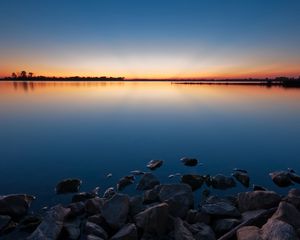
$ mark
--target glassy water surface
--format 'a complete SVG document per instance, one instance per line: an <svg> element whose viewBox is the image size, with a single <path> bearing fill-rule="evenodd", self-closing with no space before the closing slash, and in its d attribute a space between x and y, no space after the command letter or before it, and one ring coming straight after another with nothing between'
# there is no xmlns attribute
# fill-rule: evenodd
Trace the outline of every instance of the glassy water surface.
<svg viewBox="0 0 300 240"><path fill-rule="evenodd" d="M59 180L70 177L78 177L84 181L81 190L88 191L99 185L102 193L108 187L112 186L123 176L136 169L146 170L146 163L152 159L164 159L164 165L155 172L163 182L177 182L178 178L169 179L168 175L174 173L224 174L230 175L234 167L248 169L252 182L282 192L287 190L275 188L267 174L271 171L290 168L300 172L300 89L289 89L278 87L210 85L191 85L173 84L169 82L55 82L17 83L1 82L0 87L0 194L19 193L23 192L33 194L38 198L33 206L38 207L61 201L69 201L71 196L55 196L54 187ZM204 165L193 168L183 167L179 160L183 156L197 157ZM228 194L244 190L239 184L237 188L220 194ZM134 194L134 185L124 191ZM105 176L109 173L114 174L109 180Z"/></svg>

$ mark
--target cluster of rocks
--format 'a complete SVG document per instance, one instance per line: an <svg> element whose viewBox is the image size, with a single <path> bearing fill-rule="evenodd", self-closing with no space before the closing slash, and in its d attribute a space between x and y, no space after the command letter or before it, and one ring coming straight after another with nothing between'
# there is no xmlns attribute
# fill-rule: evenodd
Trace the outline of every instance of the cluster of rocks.
<svg viewBox="0 0 300 240"><path fill-rule="evenodd" d="M210 195L209 192L203 191L201 201L197 202L194 197L194 191L200 188L203 184L218 189L225 189L236 186L234 178L244 186L249 188L249 177L247 171L235 168L231 178L220 174L215 176L190 174L182 175L180 183L172 184L161 184L158 178L151 172L134 171L129 175L120 179L116 188L109 188L99 195L99 187L90 192L79 192L82 182L78 179L67 179L58 183L55 189L57 194L73 193L72 202L64 205L60 204L36 213L29 213L30 206L35 197L24 194L0 196L0 239L53 240L57 239L70 240L135 240L139 239L148 240L212 240L216 239L223 240L235 239L242 240L287 240L300 239L300 190L294 189L290 190L287 196L281 196L276 193L257 186L251 191L239 193L233 196L221 197ZM124 188L135 181L135 176L141 176L136 187L140 194L133 196L121 193ZM163 165L161 159L149 162L148 166L152 171ZM194 159L186 159L181 160L187 166L195 166L199 162ZM289 179L295 173L287 170Z"/></svg>

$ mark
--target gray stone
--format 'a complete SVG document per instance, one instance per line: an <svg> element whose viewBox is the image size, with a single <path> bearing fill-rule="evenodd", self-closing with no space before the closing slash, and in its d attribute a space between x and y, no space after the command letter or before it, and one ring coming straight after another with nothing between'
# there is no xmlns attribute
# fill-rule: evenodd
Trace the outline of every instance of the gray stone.
<svg viewBox="0 0 300 240"><path fill-rule="evenodd" d="M220 235L224 234L232 229L240 223L241 222L237 219L229 218L231 219L219 219L214 222L213 228L216 233Z"/></svg>
<svg viewBox="0 0 300 240"><path fill-rule="evenodd" d="M108 236L105 230L100 226L92 222L88 222L90 221L86 222L85 231L87 235L93 235L101 238L105 240L106 239L108 239Z"/></svg>
<svg viewBox="0 0 300 240"><path fill-rule="evenodd" d="M130 223L125 225L110 239L113 240L136 240L138 239L137 230L136 226L134 224Z"/></svg>
<svg viewBox="0 0 300 240"><path fill-rule="evenodd" d="M285 202L281 202L279 205L277 210L272 217L274 219L280 220L285 222L291 225L295 228L300 228L300 213L292 204Z"/></svg>
<svg viewBox="0 0 300 240"><path fill-rule="evenodd" d="M136 195L138 196L134 196L130 198L130 208L129 212L132 217L141 212L145 210L147 206L143 205L143 200L142 196Z"/></svg>
<svg viewBox="0 0 300 240"><path fill-rule="evenodd" d="M64 223L64 228L68 234L69 239L72 240L77 240L80 236L80 232L81 234L80 228L81 222L79 218L75 218L73 221L69 221Z"/></svg>
<svg viewBox="0 0 300 240"><path fill-rule="evenodd" d="M194 209L190 209L187 214L186 219L187 222L191 224L197 223L198 222L202 222L206 224L209 224L211 220L211 218L209 214L205 213L204 212L200 210L200 211Z"/></svg>
<svg viewBox="0 0 300 240"><path fill-rule="evenodd" d="M193 235L196 240L215 240L215 234L210 226L203 223L197 223L190 225L186 225L187 228L191 231Z"/></svg>
<svg viewBox="0 0 300 240"><path fill-rule="evenodd" d="M299 210L300 210L300 190L298 189L291 189L288 193L287 197L285 198L285 202L286 201L292 204Z"/></svg>
<svg viewBox="0 0 300 240"><path fill-rule="evenodd" d="M206 204L202 205L202 211L205 213L215 216L219 216L236 217L240 217L240 213L236 207L231 205L231 204L224 202L217 202L219 203Z"/></svg>
<svg viewBox="0 0 300 240"><path fill-rule="evenodd" d="M150 170L154 170L162 166L163 162L163 160L151 160L147 165L147 166Z"/></svg>
<svg viewBox="0 0 300 240"><path fill-rule="evenodd" d="M102 208L104 204L104 199L98 197L94 197L96 198L88 199L85 203L85 210L88 215L94 215L100 213Z"/></svg>
<svg viewBox="0 0 300 240"><path fill-rule="evenodd" d="M218 174L211 178L211 184L213 188L217 189L224 190L235 187L236 185L236 184L233 178L231 177L226 176L222 174Z"/></svg>
<svg viewBox="0 0 300 240"><path fill-rule="evenodd" d="M1 230L5 228L9 223L11 221L11 217L3 215L0 215L0 233L1 231Z"/></svg>
<svg viewBox="0 0 300 240"><path fill-rule="evenodd" d="M177 240L195 240L195 239L189 229L188 229L184 226L183 222L180 218L176 218L174 221L174 239Z"/></svg>
<svg viewBox="0 0 300 240"><path fill-rule="evenodd" d="M298 238L296 235L296 233L293 227L289 224L279 220L270 218L268 221L261 229L261 235L263 240L297 240Z"/></svg>
<svg viewBox="0 0 300 240"><path fill-rule="evenodd" d="M160 184L160 182L157 177L156 177L151 173L146 173L141 177L140 181L137 186L137 190L141 191L142 190L148 190L154 188L155 186Z"/></svg>

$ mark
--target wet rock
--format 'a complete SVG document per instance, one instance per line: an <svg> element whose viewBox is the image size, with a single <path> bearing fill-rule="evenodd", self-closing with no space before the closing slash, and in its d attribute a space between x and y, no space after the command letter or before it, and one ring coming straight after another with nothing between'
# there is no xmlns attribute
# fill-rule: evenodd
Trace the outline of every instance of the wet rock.
<svg viewBox="0 0 300 240"><path fill-rule="evenodd" d="M160 184L160 182L157 177L156 177L151 173L148 173L144 174L140 180L140 181L137 186L137 190L141 191L142 190L148 190L154 188L155 186Z"/></svg>
<svg viewBox="0 0 300 240"><path fill-rule="evenodd" d="M113 187L109 187L111 188L106 189L103 195L103 198L109 199L110 198L116 194L116 192Z"/></svg>
<svg viewBox="0 0 300 240"><path fill-rule="evenodd" d="M291 189L288 193L287 197L285 198L285 202L286 201L292 204L299 210L300 210L300 190L298 189Z"/></svg>
<svg viewBox="0 0 300 240"><path fill-rule="evenodd" d="M237 240L263 240L260 235L260 229L258 227L254 226L246 226L237 230Z"/></svg>
<svg viewBox="0 0 300 240"><path fill-rule="evenodd" d="M143 199L142 197L138 195L139 196L134 196L130 198L130 207L129 212L132 217L141 212L145 210L146 208L144 204L143 206Z"/></svg>
<svg viewBox="0 0 300 240"><path fill-rule="evenodd" d="M36 229L28 238L28 240L52 239L57 239L61 233L61 232L63 228L63 222L70 212L70 209L66 208L65 208L61 205L56 205L48 211L45 217L41 223Z"/></svg>
<svg viewBox="0 0 300 240"><path fill-rule="evenodd" d="M135 176L144 175L145 173L145 172L138 170L134 170L130 172L131 174Z"/></svg>
<svg viewBox="0 0 300 240"><path fill-rule="evenodd" d="M174 221L174 239L177 240L195 240L195 239L189 229L188 229L184 226L183 222L180 218L176 218Z"/></svg>
<svg viewBox="0 0 300 240"><path fill-rule="evenodd" d="M244 187L248 188L250 183L250 178L248 174L249 173L247 173L240 171L236 171L231 175L236 178L237 181L241 183Z"/></svg>
<svg viewBox="0 0 300 240"><path fill-rule="evenodd" d="M184 157L180 159L182 163L186 166L196 166L198 164L198 160L194 158Z"/></svg>
<svg viewBox="0 0 300 240"><path fill-rule="evenodd" d="M88 235L86 239L89 240L105 240L103 238L93 235Z"/></svg>
<svg viewBox="0 0 300 240"><path fill-rule="evenodd" d="M98 197L90 199L88 199L85 203L85 210L88 215L94 215L100 213L102 208L104 204L104 199L102 199Z"/></svg>
<svg viewBox="0 0 300 240"><path fill-rule="evenodd" d="M30 195L24 194L14 194L12 195L0 196L0 215L7 215L13 218L19 218L27 214L28 208L30 207L31 203L35 198L35 197Z"/></svg>
<svg viewBox="0 0 300 240"><path fill-rule="evenodd" d="M272 219L275 219L280 220L289 224L293 226L295 229L300 228L300 213L292 204L285 202L281 202L279 205L277 210L272 217Z"/></svg>
<svg viewBox="0 0 300 240"><path fill-rule="evenodd" d="M222 202L228 203L229 204L235 206L237 202L237 198L233 196L229 196L221 197L213 195L211 196L210 196L204 201L204 205L206 203L212 204Z"/></svg>
<svg viewBox="0 0 300 240"><path fill-rule="evenodd" d="M0 215L0 234L2 230L3 229L8 225L11 220L11 217L3 215Z"/></svg>
<svg viewBox="0 0 300 240"><path fill-rule="evenodd" d="M224 175L220 174L218 174L211 178L211 183L212 187L216 189L225 190L229 188L232 188L236 186L236 184L233 178L232 177L228 177Z"/></svg>
<svg viewBox="0 0 300 240"><path fill-rule="evenodd" d="M271 176L272 180L277 186L282 187L287 187L293 185L292 180L291 180L289 172L283 171L277 171L279 172L275 172L268 174Z"/></svg>
<svg viewBox="0 0 300 240"><path fill-rule="evenodd" d="M241 214L240 213L235 206L232 205L226 202L216 202L218 203L205 204L201 207L203 212L214 216L219 216L236 217L240 217Z"/></svg>
<svg viewBox="0 0 300 240"><path fill-rule="evenodd" d="M300 184L300 176L295 173L291 172L290 171L289 175L292 181L296 183Z"/></svg>
<svg viewBox="0 0 300 240"><path fill-rule="evenodd" d="M248 173L248 171L244 169L236 168L234 168L233 171L235 171L236 173L236 171L244 173Z"/></svg>
<svg viewBox="0 0 300 240"><path fill-rule="evenodd" d="M131 223L130 225L130 223L125 225L113 236L112 236L111 240L138 240L137 229L135 225Z"/></svg>
<svg viewBox="0 0 300 240"><path fill-rule="evenodd" d="M55 187L56 194L63 194L70 193L74 193L78 192L80 187L82 183L83 182L79 179L66 179L61 181L56 185L56 189Z"/></svg>
<svg viewBox="0 0 300 240"><path fill-rule="evenodd" d="M117 191L121 191L126 187L134 183L135 177L133 175L129 175L127 176L126 176L120 179L118 183L117 184Z"/></svg>
<svg viewBox="0 0 300 240"><path fill-rule="evenodd" d="M231 218L229 219L219 219L214 222L213 228L216 233L220 235L221 235L229 231L239 224L241 222L237 219Z"/></svg>
<svg viewBox="0 0 300 240"><path fill-rule="evenodd" d="M202 212L204 211L199 211L194 209L190 209L187 214L186 219L187 222L191 224L197 223L198 222L202 222L206 224L209 224L211 220L211 218L209 214Z"/></svg>
<svg viewBox="0 0 300 240"><path fill-rule="evenodd" d="M108 236L105 230L100 226L92 222L86 222L85 229L86 234L89 235L93 235L101 238L105 240L108 239Z"/></svg>
<svg viewBox="0 0 300 240"><path fill-rule="evenodd" d="M84 214L85 212L85 203L83 202L74 202L76 203L72 203L68 205L69 210L70 208L70 214L68 214L72 217L76 217Z"/></svg>
<svg viewBox="0 0 300 240"><path fill-rule="evenodd" d="M94 198L98 196L99 188L100 187L96 187L95 189L90 192L85 192L78 193L74 195L73 194L72 201L73 203L78 202L85 201L89 199Z"/></svg>
<svg viewBox="0 0 300 240"><path fill-rule="evenodd" d="M203 223L197 223L190 225L186 225L187 228L191 231L193 235L196 240L215 240L215 234L210 226Z"/></svg>
<svg viewBox="0 0 300 240"><path fill-rule="evenodd" d="M264 187L259 185L254 185L253 183L253 191L267 191L269 190Z"/></svg>
<svg viewBox="0 0 300 240"><path fill-rule="evenodd" d="M194 199L191 187L189 185L185 184L166 184L160 186L160 190L158 194L161 202L166 202L168 205L170 214L176 217L179 217L184 218L186 215L189 209L193 208L194 204Z"/></svg>
<svg viewBox="0 0 300 240"><path fill-rule="evenodd" d="M154 189L147 190L144 192L143 199L143 203L145 204L149 204L159 201L158 191L154 188Z"/></svg>
<svg viewBox="0 0 300 240"><path fill-rule="evenodd" d="M168 204L164 203L163 203L156 205L147 209L142 212L141 212L135 216L135 220L137 227L138 227L144 230L144 232L157 235L159 236L163 235L167 232L168 226L168 216L169 212L168 208Z"/></svg>
<svg viewBox="0 0 300 240"><path fill-rule="evenodd" d="M147 166L150 170L154 170L162 166L163 162L163 160L151 160L147 165Z"/></svg>
<svg viewBox="0 0 300 240"><path fill-rule="evenodd" d="M29 216L25 216L21 221L19 225L19 229L20 229L24 231L30 232L30 233L34 231L39 225L41 223L42 219L40 216L36 215L27 215Z"/></svg>
<svg viewBox="0 0 300 240"><path fill-rule="evenodd" d="M80 236L80 232L81 234L80 228L81 222L79 218L76 218L71 221L65 222L64 224L64 228L68 236L68 239L73 240L77 240Z"/></svg>
<svg viewBox="0 0 300 240"><path fill-rule="evenodd" d="M114 229L118 229L122 227L125 224L129 210L129 198L127 195L121 194L115 194L113 197L105 202L102 209L102 214L107 223Z"/></svg>
<svg viewBox="0 0 300 240"><path fill-rule="evenodd" d="M273 219L272 218L268 220L268 221L261 229L261 233L262 239L267 240L296 240L298 239L296 235L296 233L293 227L289 224L279 220Z"/></svg>
<svg viewBox="0 0 300 240"><path fill-rule="evenodd" d="M255 191L251 192L247 192L239 193L238 196L238 206L241 212L250 211L248 210L268 209L274 207L276 207L279 203L281 199L281 197L276 193L272 191Z"/></svg>
<svg viewBox="0 0 300 240"><path fill-rule="evenodd" d="M110 228L106 222L104 218L101 214L97 214L95 215L90 216L87 218L87 222L91 222L103 227L106 231L107 228L109 230Z"/></svg>
<svg viewBox="0 0 300 240"><path fill-rule="evenodd" d="M204 178L200 175L192 174L186 174L181 177L181 182L189 185L189 187L190 185L193 191L194 191L198 189L202 186L204 182Z"/></svg>

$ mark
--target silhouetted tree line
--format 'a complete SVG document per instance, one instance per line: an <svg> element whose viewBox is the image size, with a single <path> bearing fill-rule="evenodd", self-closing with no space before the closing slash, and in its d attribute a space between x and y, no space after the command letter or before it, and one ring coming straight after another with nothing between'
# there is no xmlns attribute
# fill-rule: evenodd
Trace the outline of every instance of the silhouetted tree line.
<svg viewBox="0 0 300 240"><path fill-rule="evenodd" d="M100 77L82 77L78 76L66 77L57 77L35 76L34 73L30 72L22 71L18 73L13 72L11 75L11 77L6 77L3 79L8 80L16 80L14 81L21 80L27 80L32 81L36 80L43 81L121 81L125 79L124 77L108 77L104 76Z"/></svg>

